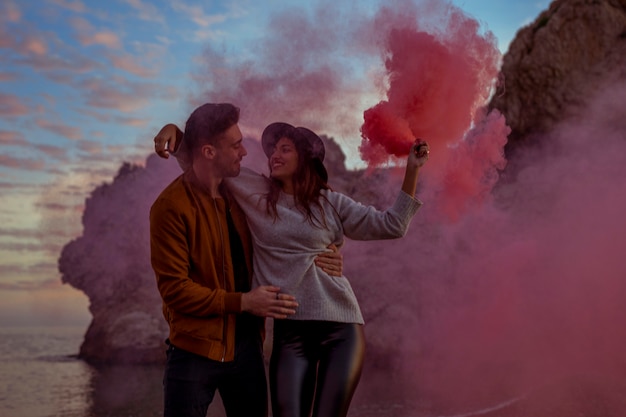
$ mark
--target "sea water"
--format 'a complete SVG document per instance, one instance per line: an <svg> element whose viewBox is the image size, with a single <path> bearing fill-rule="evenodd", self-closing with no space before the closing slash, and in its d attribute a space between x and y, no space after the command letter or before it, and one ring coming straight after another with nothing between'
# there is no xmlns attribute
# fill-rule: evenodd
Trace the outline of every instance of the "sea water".
<svg viewBox="0 0 626 417"><path fill-rule="evenodd" d="M162 366L124 366L94 367L77 358L85 331L83 327L0 327L0 417L146 417L162 415Z"/></svg>
<svg viewBox="0 0 626 417"><path fill-rule="evenodd" d="M92 366L77 357L86 329L82 327L0 327L0 417L162 417L162 386L163 366ZM402 401L382 401L369 398L355 398L348 417L429 417L446 415L421 410L419 406ZM504 403L496 406L467 413L451 413L456 417L492 416L491 412L508 404ZM217 394L215 401L209 408L207 417L224 417L223 407ZM365 375L360 384L363 390L367 385L368 379L374 377Z"/></svg>

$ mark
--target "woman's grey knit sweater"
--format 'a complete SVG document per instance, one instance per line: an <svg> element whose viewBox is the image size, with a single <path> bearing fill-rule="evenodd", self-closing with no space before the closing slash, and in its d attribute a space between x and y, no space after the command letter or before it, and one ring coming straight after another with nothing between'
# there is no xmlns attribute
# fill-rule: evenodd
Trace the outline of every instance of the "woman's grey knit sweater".
<svg viewBox="0 0 626 417"><path fill-rule="evenodd" d="M327 250L327 246L333 243L340 248L344 241L344 236L355 240L370 240L398 238L404 236L412 218L423 203L401 191L392 207L384 211L379 211L370 206L365 206L340 193L324 190L322 204L328 228L313 226L301 211L296 208L292 195L281 193L277 205L278 217L276 221L267 213L265 195L268 190L268 178L242 167L241 175L227 179L227 185L246 214L253 241L253 286L272 285L280 287L282 293L294 295L299 305L296 314L289 318L299 320L320 320L363 324L363 318L355 295L346 277L331 277L314 264L314 260L317 255ZM319 217L319 210L314 207L314 213Z"/></svg>

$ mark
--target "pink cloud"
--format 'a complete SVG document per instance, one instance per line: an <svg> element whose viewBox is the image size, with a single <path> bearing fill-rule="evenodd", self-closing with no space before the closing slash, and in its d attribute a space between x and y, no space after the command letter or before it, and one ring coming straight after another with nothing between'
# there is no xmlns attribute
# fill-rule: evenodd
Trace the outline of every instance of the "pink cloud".
<svg viewBox="0 0 626 417"><path fill-rule="evenodd" d="M30 36L24 40L21 44L21 48L25 55L31 55L41 56L45 55L48 51L48 47L44 40L40 39Z"/></svg>
<svg viewBox="0 0 626 417"><path fill-rule="evenodd" d="M92 118L102 123L111 123L113 119L111 115L107 113L105 113L98 111L94 111L94 110L87 107L85 107L78 110L80 113Z"/></svg>
<svg viewBox="0 0 626 417"><path fill-rule="evenodd" d="M14 72L10 72L0 71L0 81L3 82L8 82L17 80L19 76L18 75L18 74Z"/></svg>
<svg viewBox="0 0 626 417"><path fill-rule="evenodd" d="M47 202L45 203L36 203L36 207L44 209L48 211L52 211L65 212L69 211L76 212L81 212L84 207L84 203L78 204L73 204L69 205L64 203L52 202Z"/></svg>
<svg viewBox="0 0 626 417"><path fill-rule="evenodd" d="M34 55L27 56L17 61L18 63L31 66L37 71L44 73L51 80L61 83L70 83L74 81L77 74L92 72L101 65L91 58L69 51L66 53L55 55L47 54L49 55L32 56ZM53 71L67 71L67 73L56 73Z"/></svg>
<svg viewBox="0 0 626 417"><path fill-rule="evenodd" d="M121 48L121 42L117 34L111 31L103 30L105 31L98 31L92 26L90 22L82 18L77 17L72 19L70 23L77 33L77 39L83 46L100 45L113 49L117 49Z"/></svg>
<svg viewBox="0 0 626 417"><path fill-rule="evenodd" d="M39 243L24 243L8 242L4 241L0 243L0 250L4 251L15 252L41 252L45 251L43 245Z"/></svg>
<svg viewBox="0 0 626 417"><path fill-rule="evenodd" d="M21 158L16 158L11 156L0 154L0 166L9 168L29 170L32 171L40 171L45 169L46 165L45 161L41 159Z"/></svg>
<svg viewBox="0 0 626 417"><path fill-rule="evenodd" d="M13 25L8 28L0 27L0 46L12 50L19 56L42 56L47 54L49 49L47 43L51 35L42 32L22 25L18 26Z"/></svg>
<svg viewBox="0 0 626 417"><path fill-rule="evenodd" d="M164 22L164 19L158 8L152 4L145 3L140 0L125 0L125 2L139 12L138 17L143 20L150 21L160 22Z"/></svg>
<svg viewBox="0 0 626 417"><path fill-rule="evenodd" d="M81 13L85 11L87 9L86 8L83 2L79 0L51 0L52 3L60 7L73 11L77 13Z"/></svg>
<svg viewBox="0 0 626 417"><path fill-rule="evenodd" d="M0 47L5 48L12 48L14 44L13 39L9 31L5 30L4 28L0 26Z"/></svg>
<svg viewBox="0 0 626 417"><path fill-rule="evenodd" d="M58 123L51 122L43 119L36 119L35 124L41 128L56 134L72 140L78 140L83 137L81 129Z"/></svg>
<svg viewBox="0 0 626 417"><path fill-rule="evenodd" d="M37 280L26 280L10 282L6 283L0 282L0 290L19 291L36 291L60 287L62 284L59 279L48 279L43 281ZM16 272L24 273L24 270L28 270L31 268L24 268L18 265L14 266L9 266L0 267L0 271L7 273Z"/></svg>
<svg viewBox="0 0 626 417"><path fill-rule="evenodd" d="M120 116L115 118L116 123L117 123L128 126L137 127L144 127L148 124L148 120L147 119L143 119L130 117L124 117Z"/></svg>
<svg viewBox="0 0 626 417"><path fill-rule="evenodd" d="M15 23L20 22L22 15L21 11L15 2L11 1L12 0L8 0L3 2L3 3L0 7L0 21Z"/></svg>
<svg viewBox="0 0 626 417"><path fill-rule="evenodd" d="M101 154L103 150L103 145L99 142L87 140L83 140L77 143L77 145L79 150L92 154Z"/></svg>
<svg viewBox="0 0 626 417"><path fill-rule="evenodd" d="M28 145L28 143L25 139L24 135L21 132L13 131L0 130L0 144L4 146L21 146Z"/></svg>
<svg viewBox="0 0 626 417"><path fill-rule="evenodd" d="M8 182L0 182L0 191L11 191L16 190L17 192L24 193L30 192L31 190L35 190L39 187L35 186L37 185L21 183L13 182ZM5 235L2 233L2 229L0 229L0 235ZM0 211L4 211L1 208Z"/></svg>
<svg viewBox="0 0 626 417"><path fill-rule="evenodd" d="M85 92L87 105L99 108L115 109L124 112L131 112L136 111L146 105L149 97L153 95L156 90L156 86L144 84L132 83L125 79L117 79L104 81L100 79L92 79L82 82L80 88Z"/></svg>
<svg viewBox="0 0 626 417"><path fill-rule="evenodd" d="M62 147L44 144L36 144L31 146L50 157L55 158L60 160L64 159L67 155L67 149Z"/></svg>
<svg viewBox="0 0 626 417"><path fill-rule="evenodd" d="M204 10L201 6L193 6L186 4L182 2L176 2L171 5L175 10L186 14L188 18L198 25L202 27L207 27L217 23L220 23L226 20L226 16L222 14L218 14L212 15L206 14Z"/></svg>
<svg viewBox="0 0 626 417"><path fill-rule="evenodd" d="M35 28L31 28L24 26L16 26L9 29L4 28L0 24L0 46L14 52L8 57L9 62L33 67L36 71L41 72L64 70L69 71L73 74L91 71L99 65L96 61L78 53L72 48L67 46L61 41L54 38L54 34L45 33ZM55 45L55 49L51 53L48 43ZM3 75L3 79L11 77L10 75ZM7 74L6 70L0 74ZM49 73L49 78L54 79Z"/></svg>
<svg viewBox="0 0 626 417"><path fill-rule="evenodd" d="M29 239L36 238L40 237L41 232L37 230L20 228L10 227L0 227L0 233L3 237L7 237L25 239Z"/></svg>
<svg viewBox="0 0 626 417"><path fill-rule="evenodd" d="M73 169L73 172L80 174L86 174L92 177L97 178L103 178L109 180L116 175L118 170L115 168L102 167L96 168L88 166L88 163L83 166L79 166ZM110 161L111 158L109 154L105 155L104 154L99 158L90 158L89 161L95 161L99 162L106 161ZM86 184L86 188L94 188L100 185L101 181L95 181L90 184ZM86 190L76 190L83 196Z"/></svg>
<svg viewBox="0 0 626 417"><path fill-rule="evenodd" d="M106 46L107 48L117 49L121 47L121 42L118 36L114 32L106 31L102 31L100 32L94 33L91 37L83 38L84 44L89 45L93 44Z"/></svg>
<svg viewBox="0 0 626 417"><path fill-rule="evenodd" d="M109 58L115 68L123 70L128 72L134 75L145 78L149 78L153 77L158 73L157 69L150 68L141 65L138 61L135 56L127 54L119 55L114 55L110 54Z"/></svg>
<svg viewBox="0 0 626 417"><path fill-rule="evenodd" d="M14 117L23 116L29 112L28 106L24 105L18 96L10 94L4 94L0 93L0 115L4 117Z"/></svg>

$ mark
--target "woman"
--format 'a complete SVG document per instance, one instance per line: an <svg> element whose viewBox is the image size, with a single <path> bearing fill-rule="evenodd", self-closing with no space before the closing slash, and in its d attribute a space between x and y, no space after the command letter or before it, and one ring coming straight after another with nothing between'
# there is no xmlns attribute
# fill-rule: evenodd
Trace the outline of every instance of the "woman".
<svg viewBox="0 0 626 417"><path fill-rule="evenodd" d="M360 240L401 238L406 232L411 219L422 203L414 198L419 170L428 158L428 144L417 140L409 154L401 192L393 206L384 212L359 204L343 194L332 191L328 185L328 174L323 164L325 149L322 141L313 131L283 123L272 123L262 133L262 147L268 158L270 177L266 177L244 168L238 177L227 179L229 188L246 215L254 243L254 285L276 285L284 292L295 296L299 305L295 314L286 319L274 321L274 341L270 367L270 380L272 407L274 417L310 416L319 417L346 416L361 373L364 350L363 318L356 297L346 277L332 277L315 265L314 258L331 244L341 247L345 237Z"/></svg>

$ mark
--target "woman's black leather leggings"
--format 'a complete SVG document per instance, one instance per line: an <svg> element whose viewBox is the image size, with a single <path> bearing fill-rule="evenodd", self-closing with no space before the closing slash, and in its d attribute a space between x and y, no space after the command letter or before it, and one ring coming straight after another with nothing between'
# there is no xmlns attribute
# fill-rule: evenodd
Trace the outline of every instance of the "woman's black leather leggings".
<svg viewBox="0 0 626 417"><path fill-rule="evenodd" d="M363 326L359 324L321 321L274 320L273 348L270 364L270 383L273 417L345 417L361 375L365 346Z"/></svg>

